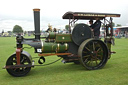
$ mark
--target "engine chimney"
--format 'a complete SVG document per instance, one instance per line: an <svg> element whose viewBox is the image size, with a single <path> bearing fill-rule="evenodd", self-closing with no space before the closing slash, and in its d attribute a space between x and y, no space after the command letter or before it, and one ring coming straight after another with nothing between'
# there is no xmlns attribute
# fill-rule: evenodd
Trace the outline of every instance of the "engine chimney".
<svg viewBox="0 0 128 85"><path fill-rule="evenodd" d="M39 39L40 41L40 9L33 9L34 13L34 19L35 31L35 39Z"/></svg>

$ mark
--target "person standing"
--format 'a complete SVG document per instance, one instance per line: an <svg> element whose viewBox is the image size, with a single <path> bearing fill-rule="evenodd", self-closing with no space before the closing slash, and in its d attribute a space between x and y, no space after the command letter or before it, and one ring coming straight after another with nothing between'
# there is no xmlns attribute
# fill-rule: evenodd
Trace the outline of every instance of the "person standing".
<svg viewBox="0 0 128 85"><path fill-rule="evenodd" d="M94 36L95 38L99 38L100 34L100 30L101 24L100 18L96 18L95 17L96 21L93 25L91 31L92 31L94 32Z"/></svg>
<svg viewBox="0 0 128 85"><path fill-rule="evenodd" d="M55 32L56 34L57 30L56 27L55 29L54 27L53 32Z"/></svg>
<svg viewBox="0 0 128 85"><path fill-rule="evenodd" d="M52 32L52 27L49 23L48 28L46 31L47 32Z"/></svg>
<svg viewBox="0 0 128 85"><path fill-rule="evenodd" d="M93 20L90 20L89 22L90 26L89 26L92 30L93 26Z"/></svg>

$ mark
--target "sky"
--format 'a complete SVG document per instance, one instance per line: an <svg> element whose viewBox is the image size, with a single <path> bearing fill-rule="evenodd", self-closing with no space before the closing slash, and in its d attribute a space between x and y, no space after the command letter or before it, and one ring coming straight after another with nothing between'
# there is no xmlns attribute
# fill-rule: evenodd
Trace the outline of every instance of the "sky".
<svg viewBox="0 0 128 85"><path fill-rule="evenodd" d="M64 14L65 13L69 11L78 12L91 12L108 13L114 13L121 14L121 17L119 18L114 18L114 23L116 24L120 24L123 26L128 26L128 0L0 0L0 32L1 34L2 30L7 31L12 31L14 26L16 25L20 25L23 29L25 31L33 31L34 29L34 28L33 9L36 8L42 9L40 11L40 26L41 30L46 30L48 27L49 22L51 24L53 28L64 29L66 24L68 24L68 20L63 20L62 17Z"/></svg>

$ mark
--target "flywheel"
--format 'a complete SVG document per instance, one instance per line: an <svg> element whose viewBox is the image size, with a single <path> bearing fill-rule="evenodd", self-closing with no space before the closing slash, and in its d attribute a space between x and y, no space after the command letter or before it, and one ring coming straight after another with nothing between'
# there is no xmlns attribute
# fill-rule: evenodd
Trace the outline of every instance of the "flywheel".
<svg viewBox="0 0 128 85"><path fill-rule="evenodd" d="M75 44L79 46L79 44L80 46L82 42L87 39L91 38L91 30L89 26L85 24L77 24L74 28L72 34L72 38Z"/></svg>

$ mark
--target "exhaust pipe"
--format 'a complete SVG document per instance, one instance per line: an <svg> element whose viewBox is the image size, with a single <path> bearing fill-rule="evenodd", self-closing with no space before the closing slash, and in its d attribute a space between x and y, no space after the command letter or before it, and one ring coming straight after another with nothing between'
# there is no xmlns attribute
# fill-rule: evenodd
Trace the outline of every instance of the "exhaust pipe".
<svg viewBox="0 0 128 85"><path fill-rule="evenodd" d="M40 9L33 9L34 13L34 19L35 31L35 39L39 39L40 41Z"/></svg>

